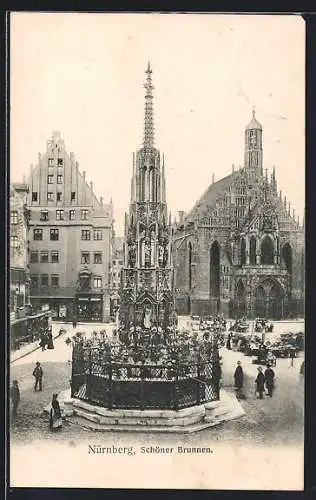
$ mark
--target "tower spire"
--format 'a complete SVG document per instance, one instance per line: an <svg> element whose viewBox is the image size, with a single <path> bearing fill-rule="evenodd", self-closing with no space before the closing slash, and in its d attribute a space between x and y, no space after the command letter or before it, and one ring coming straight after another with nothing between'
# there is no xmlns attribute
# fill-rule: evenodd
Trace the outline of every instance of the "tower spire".
<svg viewBox="0 0 316 500"><path fill-rule="evenodd" d="M149 61L146 72L146 80L144 86L146 90L145 97L145 105L144 128L144 132L143 147L146 149L150 149L154 147L154 125L153 102L153 90L154 88L152 84L152 70Z"/></svg>

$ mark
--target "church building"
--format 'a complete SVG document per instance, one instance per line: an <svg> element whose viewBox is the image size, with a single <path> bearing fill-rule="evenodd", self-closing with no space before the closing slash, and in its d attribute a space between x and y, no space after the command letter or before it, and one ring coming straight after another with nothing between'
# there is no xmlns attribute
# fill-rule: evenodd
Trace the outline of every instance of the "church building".
<svg viewBox="0 0 316 500"><path fill-rule="evenodd" d="M217 182L213 182L187 215L183 214L174 226L173 235L173 261L175 269L176 303L177 314L207 315L222 314L226 317L265 317L276 319L304 315L304 223L300 224L285 197L278 193L275 167L269 179L267 169L263 172L263 149L262 140L263 130L253 111L252 119L245 131L245 149L243 166Z"/></svg>

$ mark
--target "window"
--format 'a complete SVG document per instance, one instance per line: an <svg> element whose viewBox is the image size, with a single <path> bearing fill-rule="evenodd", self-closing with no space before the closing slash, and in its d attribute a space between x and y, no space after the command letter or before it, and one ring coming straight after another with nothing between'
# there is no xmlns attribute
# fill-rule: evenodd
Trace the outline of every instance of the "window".
<svg viewBox="0 0 316 500"><path fill-rule="evenodd" d="M53 193L52 192L48 192L47 195L47 201L53 201L54 199Z"/></svg>
<svg viewBox="0 0 316 500"><path fill-rule="evenodd" d="M59 240L59 230L57 229L50 229L50 240L56 241Z"/></svg>
<svg viewBox="0 0 316 500"><path fill-rule="evenodd" d="M81 264L89 264L90 262L90 253L88 252L82 252L81 255Z"/></svg>
<svg viewBox="0 0 316 500"><path fill-rule="evenodd" d="M64 210L56 210L56 220L64 220Z"/></svg>
<svg viewBox="0 0 316 500"><path fill-rule="evenodd" d="M95 288L101 288L102 286L102 278L100 277L94 277L93 281L94 287Z"/></svg>
<svg viewBox="0 0 316 500"><path fill-rule="evenodd" d="M59 174L57 176L57 184L62 184L62 182L63 176Z"/></svg>
<svg viewBox="0 0 316 500"><path fill-rule="evenodd" d="M43 238L43 230L41 229L34 229L33 232L33 240L37 241L41 241Z"/></svg>
<svg viewBox="0 0 316 500"><path fill-rule="evenodd" d="M31 281L31 285L33 288L37 288L39 283L38 280L38 276L36 275L31 275L30 277Z"/></svg>
<svg viewBox="0 0 316 500"><path fill-rule="evenodd" d="M50 166L54 166L54 159L53 158L49 158L48 161L48 165Z"/></svg>
<svg viewBox="0 0 316 500"><path fill-rule="evenodd" d="M63 158L58 158L58 166L63 166Z"/></svg>
<svg viewBox="0 0 316 500"><path fill-rule="evenodd" d="M16 211L11 211L11 224L13 225L17 225L18 223L18 212Z"/></svg>
<svg viewBox="0 0 316 500"><path fill-rule="evenodd" d="M102 240L102 230L97 229L95 230L94 231L94 240Z"/></svg>
<svg viewBox="0 0 316 500"><path fill-rule="evenodd" d="M81 239L84 240L90 240L90 230L82 230L81 233Z"/></svg>
<svg viewBox="0 0 316 500"><path fill-rule="evenodd" d="M62 201L62 193L61 192L57 192L57 201Z"/></svg>
<svg viewBox="0 0 316 500"><path fill-rule="evenodd" d="M123 265L123 260L119 260L118 263L119 265Z"/></svg>
<svg viewBox="0 0 316 500"><path fill-rule="evenodd" d="M69 220L75 220L75 210L69 210Z"/></svg>
<svg viewBox="0 0 316 500"><path fill-rule="evenodd" d="M41 286L43 287L47 287L48 285L48 275L41 275Z"/></svg>
<svg viewBox="0 0 316 500"><path fill-rule="evenodd" d="M51 283L52 287L59 287L59 275L51 275Z"/></svg>
<svg viewBox="0 0 316 500"><path fill-rule="evenodd" d="M81 219L83 220L87 220L88 218L88 210L86 209L82 209L81 212Z"/></svg>
<svg viewBox="0 0 316 500"><path fill-rule="evenodd" d="M102 264L102 253L100 252L96 253L94 253L94 264Z"/></svg>
<svg viewBox="0 0 316 500"><path fill-rule="evenodd" d="M10 238L10 244L11 248L17 248L19 245L18 236L14 235L13 234Z"/></svg>
<svg viewBox="0 0 316 500"><path fill-rule="evenodd" d="M31 251L30 256L30 263L38 263L38 252L36 251Z"/></svg>
<svg viewBox="0 0 316 500"><path fill-rule="evenodd" d="M52 251L51 254L51 262L54 263L58 263L59 261L59 252L57 251Z"/></svg>
<svg viewBox="0 0 316 500"><path fill-rule="evenodd" d="M43 221L48 221L49 219L48 215L48 211L41 211L40 214L40 220Z"/></svg>
<svg viewBox="0 0 316 500"><path fill-rule="evenodd" d="M47 179L48 184L53 184L53 175L49 175L48 174Z"/></svg>
<svg viewBox="0 0 316 500"><path fill-rule="evenodd" d="M71 201L75 201L76 195L76 193L75 192L71 192Z"/></svg>
<svg viewBox="0 0 316 500"><path fill-rule="evenodd" d="M37 202L38 200L38 193L36 192L32 192L32 202Z"/></svg>
<svg viewBox="0 0 316 500"><path fill-rule="evenodd" d="M48 263L48 251L41 251L40 254L40 262L43 263Z"/></svg>

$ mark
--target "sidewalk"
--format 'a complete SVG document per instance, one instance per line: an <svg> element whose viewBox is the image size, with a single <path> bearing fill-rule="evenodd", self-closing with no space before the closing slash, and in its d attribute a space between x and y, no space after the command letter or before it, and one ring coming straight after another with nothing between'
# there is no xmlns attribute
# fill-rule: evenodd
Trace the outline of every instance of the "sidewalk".
<svg viewBox="0 0 316 500"><path fill-rule="evenodd" d="M13 363L18 360L28 355L41 348L39 344L40 340L38 339L37 341L30 343L24 345L20 347L21 348L10 352L10 363ZM58 332L56 331L53 335L53 339L54 339L58 336Z"/></svg>

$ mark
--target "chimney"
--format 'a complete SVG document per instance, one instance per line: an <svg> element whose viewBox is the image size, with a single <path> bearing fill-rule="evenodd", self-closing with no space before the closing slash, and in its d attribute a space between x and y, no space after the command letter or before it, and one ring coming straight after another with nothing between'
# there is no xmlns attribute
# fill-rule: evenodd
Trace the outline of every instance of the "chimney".
<svg viewBox="0 0 316 500"><path fill-rule="evenodd" d="M281 202L282 200L282 190L280 190L279 195Z"/></svg>
<svg viewBox="0 0 316 500"><path fill-rule="evenodd" d="M183 225L184 221L184 211L178 211L179 223L181 225Z"/></svg>
<svg viewBox="0 0 316 500"><path fill-rule="evenodd" d="M212 184L214 184L215 180L215 175L213 172L212 177Z"/></svg>

